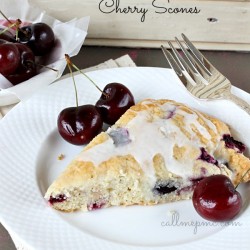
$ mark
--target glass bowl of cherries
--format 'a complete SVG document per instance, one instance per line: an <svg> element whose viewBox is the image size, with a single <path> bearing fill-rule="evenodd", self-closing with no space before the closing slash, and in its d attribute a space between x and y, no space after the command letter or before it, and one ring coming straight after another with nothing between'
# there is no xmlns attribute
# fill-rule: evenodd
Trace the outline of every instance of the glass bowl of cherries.
<svg viewBox="0 0 250 250"><path fill-rule="evenodd" d="M64 55L66 53L72 56L76 55L82 46L86 36L89 20L88 16L79 19L75 19L65 23L58 20L48 15L43 11L31 5L26 1L20 1L14 0L16 4L15 8L8 5L3 4L0 10L0 106L8 105L26 99L42 87L50 84L61 76L66 66Z"/></svg>

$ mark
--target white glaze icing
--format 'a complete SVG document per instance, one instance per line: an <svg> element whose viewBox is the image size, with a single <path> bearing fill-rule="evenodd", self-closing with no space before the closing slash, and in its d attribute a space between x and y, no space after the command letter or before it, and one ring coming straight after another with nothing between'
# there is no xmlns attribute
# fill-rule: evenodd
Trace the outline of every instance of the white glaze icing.
<svg viewBox="0 0 250 250"><path fill-rule="evenodd" d="M207 139L210 140L211 136L205 127L200 124L197 119L198 115L195 113L190 114L169 103L166 103L160 107L164 112L164 118L161 118L155 115L152 123L149 118L154 114L145 111L141 111L137 113L136 117L129 121L125 128L128 131L130 142L124 145L115 146L113 139L110 137L104 142L84 151L79 155L78 160L83 161L91 161L97 166L102 162L107 160L115 156L122 156L131 154L141 166L145 174L152 180L152 185L155 181L155 175L153 165L153 157L157 154L161 154L169 171L185 178L192 176L194 160L195 159L189 158L183 162L176 160L173 156L173 149L175 144L180 147L185 146L188 148L199 148L203 146L191 128L191 125L195 126L198 131ZM186 136L174 122L171 115L178 115L184 116L185 130L189 132L191 136L189 140ZM202 117L208 127L216 132L216 127L212 122L204 117ZM118 128L114 126L108 129L107 134ZM144 105L151 104L147 100Z"/></svg>

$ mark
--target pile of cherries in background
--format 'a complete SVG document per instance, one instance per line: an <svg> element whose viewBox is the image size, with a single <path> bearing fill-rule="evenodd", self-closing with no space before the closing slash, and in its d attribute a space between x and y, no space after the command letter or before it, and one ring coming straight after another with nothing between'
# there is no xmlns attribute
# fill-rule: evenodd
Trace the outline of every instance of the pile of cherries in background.
<svg viewBox="0 0 250 250"><path fill-rule="evenodd" d="M51 27L45 23L41 22L37 23L33 23L19 28L21 22L19 19L14 22L9 21L9 29L0 28L0 73L6 78L14 85L18 84L29 79L37 74L38 74L39 64L37 64L37 60L42 57L50 53L55 45L55 36L53 31Z"/></svg>

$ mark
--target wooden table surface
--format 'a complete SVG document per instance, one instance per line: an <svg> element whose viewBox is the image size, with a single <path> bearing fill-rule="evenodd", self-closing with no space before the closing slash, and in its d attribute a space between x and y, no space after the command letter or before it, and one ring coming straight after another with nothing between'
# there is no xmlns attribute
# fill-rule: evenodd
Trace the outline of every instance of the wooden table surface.
<svg viewBox="0 0 250 250"><path fill-rule="evenodd" d="M148 67L169 67L160 49L149 49L131 48L109 47L101 47L87 46L82 48L78 55L73 58L72 59L76 65L80 68L84 68L91 67L110 59L115 59L123 55L128 54L133 60L137 66ZM230 79L233 85L246 91L250 93L250 52L235 52L213 51L203 51L203 53L214 65L218 69L228 78ZM0 223L0 250L16 250L15 246L8 233ZM64 72L67 73L67 70Z"/></svg>

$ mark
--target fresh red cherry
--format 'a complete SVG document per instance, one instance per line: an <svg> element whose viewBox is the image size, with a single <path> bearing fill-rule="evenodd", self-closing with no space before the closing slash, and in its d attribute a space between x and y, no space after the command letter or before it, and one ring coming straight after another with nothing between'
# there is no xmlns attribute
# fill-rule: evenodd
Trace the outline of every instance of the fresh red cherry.
<svg viewBox="0 0 250 250"><path fill-rule="evenodd" d="M77 70L93 83L92 84L102 93L102 94L98 101L96 102L95 106L101 115L103 122L104 122L110 125L114 124L129 108L135 104L134 98L132 94L128 88L122 84L120 83L110 83L106 85L103 91L99 88L97 84L87 75L83 72L75 65L72 62L69 56L70 55L65 54L65 58L72 74L72 71L71 67L75 68Z"/></svg>
<svg viewBox="0 0 250 250"><path fill-rule="evenodd" d="M4 28L0 28L0 34L1 32L0 37L0 39L2 39L6 41L12 42L16 42L15 37L9 30L4 31Z"/></svg>
<svg viewBox="0 0 250 250"><path fill-rule="evenodd" d="M57 122L58 130L61 136L67 141L73 144L78 145L83 145L89 142L101 131L103 123L100 115L94 105L82 105L82 106L66 108L60 112Z"/></svg>
<svg viewBox="0 0 250 250"><path fill-rule="evenodd" d="M5 77L14 85L16 85L25 81L31 78L37 74L37 72L35 68L28 68L26 69L22 67L19 67L16 72L13 74L6 76Z"/></svg>
<svg viewBox="0 0 250 250"><path fill-rule="evenodd" d="M9 41L2 39L0 39L0 45L3 44L7 43Z"/></svg>
<svg viewBox="0 0 250 250"><path fill-rule="evenodd" d="M18 49L14 43L7 42L5 43L0 44L0 73L4 75L13 74L18 67L20 62L20 54Z"/></svg>
<svg viewBox="0 0 250 250"><path fill-rule="evenodd" d="M18 43L15 44L18 49L20 54L21 64L26 67L34 66L35 62L35 56L31 49L28 47L22 44Z"/></svg>
<svg viewBox="0 0 250 250"><path fill-rule="evenodd" d="M134 98L132 94L128 88L122 84L120 83L110 83L105 86L105 87L101 96L98 101L97 101L95 106L96 106L102 117L104 122L110 125L114 124L125 112L128 109L135 104Z"/></svg>
<svg viewBox="0 0 250 250"><path fill-rule="evenodd" d="M48 25L44 23L40 22L41 23L34 23L30 25L20 28L19 34L18 37L20 42L26 44L29 46L36 56L42 56L48 54L54 46L55 44L55 36L53 31L51 27Z"/></svg>
<svg viewBox="0 0 250 250"><path fill-rule="evenodd" d="M35 62L35 58L34 54L30 48L23 44L17 43L15 44L19 51L20 55L20 63L18 67L14 73L6 76L5 77L14 85L18 84L29 79L37 74L36 66Z"/></svg>
<svg viewBox="0 0 250 250"><path fill-rule="evenodd" d="M208 220L215 221L224 221L233 219L240 211L242 206L242 199L240 194L235 188L232 182L227 176L221 174L219 175L215 175L207 177L201 180L195 187L192 199L194 207L198 213L204 218Z"/></svg>

